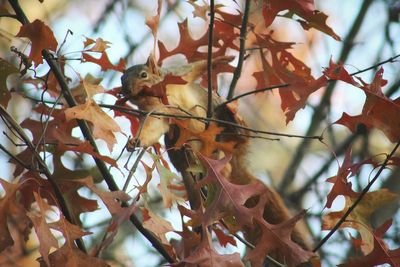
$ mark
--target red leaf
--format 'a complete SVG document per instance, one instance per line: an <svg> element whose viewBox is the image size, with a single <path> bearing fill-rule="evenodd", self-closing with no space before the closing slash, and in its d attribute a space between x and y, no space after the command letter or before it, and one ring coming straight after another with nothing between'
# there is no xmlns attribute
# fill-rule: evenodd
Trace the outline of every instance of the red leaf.
<svg viewBox="0 0 400 267"><path fill-rule="evenodd" d="M310 28L314 28L325 33L329 35L336 40L340 41L340 37L326 24L327 16L323 13L315 9L314 0L288 0L284 1L278 0L271 0L263 3L263 16L267 27L271 25L274 20L276 16L280 11L287 10L295 14L304 19L300 21L301 25L307 30Z"/></svg>
<svg viewBox="0 0 400 267"><path fill-rule="evenodd" d="M287 123L294 119L296 113L304 107L309 96L316 91L327 84L327 80L326 77L322 76L316 79L311 75L311 69L287 51L292 48L293 43L275 41L270 35L258 35L257 38L260 47L266 47L271 54L271 63L262 58L263 70L262 72L257 72L253 74L257 81L257 89L260 89L281 84L289 84L289 86L279 89L279 93L282 101L281 107L286 117L286 123Z"/></svg>
<svg viewBox="0 0 400 267"><path fill-rule="evenodd" d="M89 62L94 63L100 66L102 71L109 70L115 70L121 72L123 72L125 69L125 61L122 59L121 58L117 66L113 65L110 61L106 53L107 52L102 52L101 55L100 59L99 57L98 59L84 52L84 53L81 54L83 55L82 62Z"/></svg>
<svg viewBox="0 0 400 267"><path fill-rule="evenodd" d="M349 148L346 153L342 166L340 167L336 176L327 179L326 181L334 184L332 188L327 197L327 202L325 207L330 208L332 204L336 197L340 195L347 196L354 198L360 195L352 190L352 183L347 181L348 176L351 172L350 165L351 167L351 148Z"/></svg>
<svg viewBox="0 0 400 267"><path fill-rule="evenodd" d="M216 227L213 227L213 230L217 237L219 242L220 243L222 247L226 247L228 243L234 246L236 246L237 245L235 239L231 236L227 235L220 229Z"/></svg>
<svg viewBox="0 0 400 267"><path fill-rule="evenodd" d="M203 226L203 233L206 233L202 240L200 244L196 249L196 250L191 253L189 257L184 258L183 262L191 264L195 266L208 267L244 267L244 265L240 258L240 254L236 253L227 255L221 255L216 252L212 245L212 244L209 232Z"/></svg>
<svg viewBox="0 0 400 267"><path fill-rule="evenodd" d="M20 30L16 36L19 37L26 37L32 41L32 45L29 57L38 65L43 62L42 55L42 50L47 49L54 51L56 51L58 43L57 42L51 29L40 20L36 19L34 22L21 26Z"/></svg>
<svg viewBox="0 0 400 267"><path fill-rule="evenodd" d="M262 266L262 265L268 253L278 248L280 252L284 254L285 262L288 266L297 266L301 263L308 261L314 254L313 252L307 251L301 248L299 245L292 241L291 236L293 230L296 223L305 216L305 210L292 218L277 225L271 225L259 217L256 220L261 229L262 233L256 245L255 249L249 251L246 257L250 260L253 266ZM259 202L264 205L263 201Z"/></svg>
<svg viewBox="0 0 400 267"><path fill-rule="evenodd" d="M388 83L383 78L383 68L381 68L377 71L371 84L365 83L362 79L358 78L359 82L353 79L343 67L342 65L338 65L330 62L329 68L326 69L324 73L328 78L340 80L350 84L359 88L366 94L366 99L361 114L356 116L351 116L345 113L343 113L342 117L334 123L341 124L347 127L353 132L357 131L358 124L364 124L368 129L373 127L381 130L391 142L397 142L400 138L400 115L400 98L392 100L384 95L381 88Z"/></svg>

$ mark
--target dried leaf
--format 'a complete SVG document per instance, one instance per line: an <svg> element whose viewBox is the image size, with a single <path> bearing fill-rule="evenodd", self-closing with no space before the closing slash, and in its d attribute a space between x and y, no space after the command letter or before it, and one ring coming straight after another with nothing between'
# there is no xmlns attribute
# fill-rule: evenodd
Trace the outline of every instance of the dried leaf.
<svg viewBox="0 0 400 267"><path fill-rule="evenodd" d="M36 19L34 22L21 26L20 30L16 36L19 37L27 37L32 43L31 49L29 57L31 59L38 65L43 62L42 55L42 50L47 49L54 51L56 51L58 43L57 42L51 29L46 25L45 25L43 21Z"/></svg>
<svg viewBox="0 0 400 267"><path fill-rule="evenodd" d="M380 208L385 206L396 200L398 196L385 189L380 189L380 190L367 193L362 200L350 214L340 228L349 227L355 229L360 232L362 240L361 248L365 255L371 252L373 248L374 240L372 235L373 229L370 222L370 218L373 212ZM333 228L337 222L344 214L356 199L346 196L345 197L346 201L345 206L340 212L332 212L324 216L322 228L324 230L329 230Z"/></svg>
<svg viewBox="0 0 400 267"><path fill-rule="evenodd" d="M0 103L3 107L7 108L9 102L11 98L11 95L7 86L7 79L10 74L17 73L19 72L17 68L16 67L5 60L1 58L0 59Z"/></svg>

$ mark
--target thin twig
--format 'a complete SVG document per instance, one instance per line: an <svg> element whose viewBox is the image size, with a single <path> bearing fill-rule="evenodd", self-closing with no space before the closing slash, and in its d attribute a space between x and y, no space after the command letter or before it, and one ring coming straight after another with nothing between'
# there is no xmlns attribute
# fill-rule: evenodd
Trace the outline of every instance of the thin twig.
<svg viewBox="0 0 400 267"><path fill-rule="evenodd" d="M151 116L159 116L172 118L193 119L202 121L207 122L214 122L219 124L232 126L237 128L247 130L254 133L270 135L287 137L292 138L300 138L318 140L323 140L323 136L307 136L281 133L266 131L255 129L229 121L212 118L208 118L199 116L179 114L172 114L157 112L153 112ZM106 108L118 110L118 111L129 114L144 115L148 114L148 111L133 109L129 108L115 105L101 104L99 106ZM171 108L176 108L175 106Z"/></svg>
<svg viewBox="0 0 400 267"><path fill-rule="evenodd" d="M275 85L260 89L253 90L236 96L231 98L227 100L221 104L219 105L222 106L228 104L236 100L249 95L254 94L261 92L269 91L275 89L288 87L291 85L287 83L283 84Z"/></svg>
<svg viewBox="0 0 400 267"><path fill-rule="evenodd" d="M26 169L29 170L31 170L31 167L25 164L24 162L14 155L9 151L1 144L0 145L0 150L1 150L7 154L8 156L16 161L22 166Z"/></svg>
<svg viewBox="0 0 400 267"><path fill-rule="evenodd" d="M146 151L145 149L141 149L141 150L134 163L131 169L130 170L127 178L122 189L125 193L127 191L127 187L128 187L132 177L136 170L141 159Z"/></svg>
<svg viewBox="0 0 400 267"><path fill-rule="evenodd" d="M227 97L228 100L232 98L234 94L235 88L239 79L241 75L244 58L245 50L245 44L247 32L247 26L249 13L250 5L251 0L246 0L244 10L242 22L240 30L240 34L239 41L240 41L239 54L237 67L235 69L232 80Z"/></svg>
<svg viewBox="0 0 400 267"><path fill-rule="evenodd" d="M357 206L368 192L371 187L379 177L382 172L385 168L389 161L395 153L400 145L400 138L398 142L395 146L389 155L388 155L383 163L374 177L368 184L353 203L339 220L336 224L331 230L317 245L313 250L313 252L315 252L323 246L335 232L339 229L342 224L350 214Z"/></svg>

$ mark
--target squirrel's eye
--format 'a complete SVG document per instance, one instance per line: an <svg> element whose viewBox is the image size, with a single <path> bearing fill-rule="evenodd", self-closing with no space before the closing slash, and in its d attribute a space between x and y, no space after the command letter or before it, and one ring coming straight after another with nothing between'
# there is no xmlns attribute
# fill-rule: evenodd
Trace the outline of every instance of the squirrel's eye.
<svg viewBox="0 0 400 267"><path fill-rule="evenodd" d="M147 78L148 77L147 72L143 71L140 73L140 77L143 78Z"/></svg>

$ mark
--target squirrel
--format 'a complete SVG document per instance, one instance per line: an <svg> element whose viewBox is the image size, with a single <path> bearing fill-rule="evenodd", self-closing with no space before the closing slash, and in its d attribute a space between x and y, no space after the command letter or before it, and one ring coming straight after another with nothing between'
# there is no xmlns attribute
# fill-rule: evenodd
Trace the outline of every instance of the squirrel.
<svg viewBox="0 0 400 267"><path fill-rule="evenodd" d="M122 86L122 94L141 109L150 112L154 111L180 115L190 114L197 117L206 117L208 91L195 82L207 71L207 60L202 60L182 66L171 68L158 68L154 60L150 57L146 64L135 65L127 69L121 78ZM198 163L196 156L185 148L173 149L176 141L179 136L179 128L169 118L153 116L149 116L141 120L142 128L137 139L140 146L147 147L157 143L163 134L171 163L182 175L186 188L192 188L197 178L187 170L190 165ZM233 126L225 126L217 141L225 142L234 141L236 145L229 165L224 172L225 176L232 182L238 184L247 184L257 180L247 169L246 155L248 151L248 138L243 130ZM263 217L269 224L278 224L292 217L281 196L275 191L265 185L267 198ZM224 104L223 98L214 93L212 97L214 118L227 121L244 124L235 113ZM163 81L167 75L180 76L186 83L179 84L168 84L165 89L165 100L159 95L155 95L154 91L148 90ZM293 241L306 250L310 250L309 243L296 225L291 236ZM194 132L203 132L207 127L205 122L195 119L189 119L188 128ZM221 56L213 59L213 67L219 64L228 64L233 58L229 56ZM199 203L200 196L199 192L188 192L189 203ZM284 255L278 249L270 254L274 259L284 261ZM201 146L198 142L189 141L192 151L199 151ZM251 233L247 238L251 241L257 241L260 233ZM197 205L191 208L196 209Z"/></svg>

